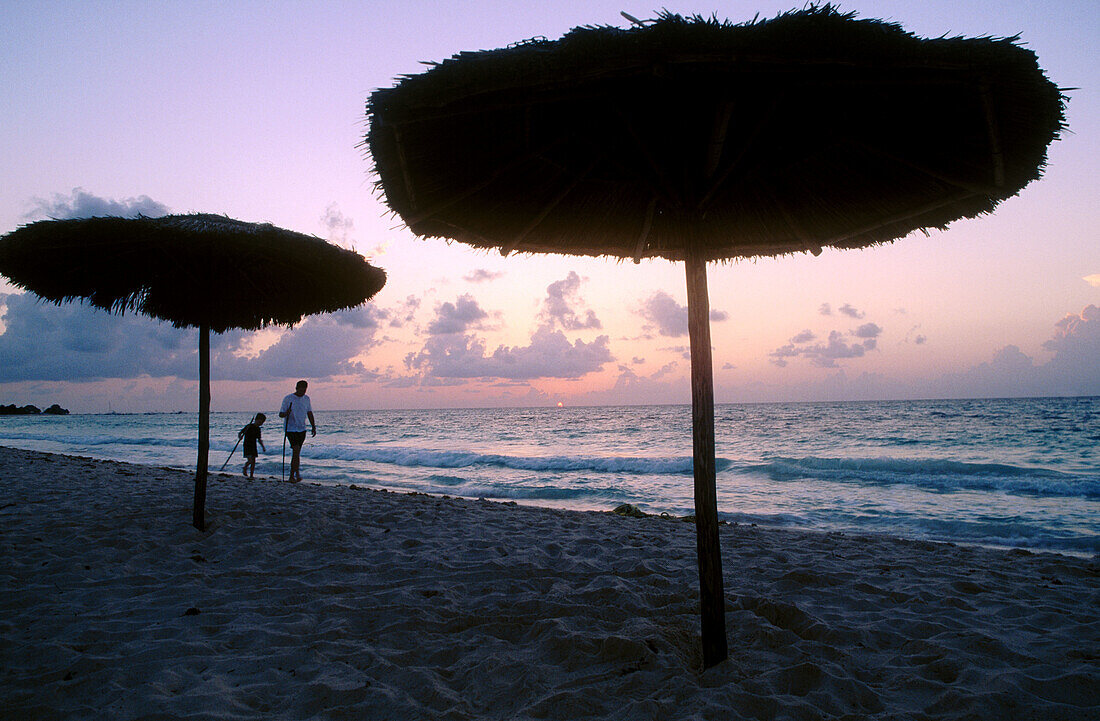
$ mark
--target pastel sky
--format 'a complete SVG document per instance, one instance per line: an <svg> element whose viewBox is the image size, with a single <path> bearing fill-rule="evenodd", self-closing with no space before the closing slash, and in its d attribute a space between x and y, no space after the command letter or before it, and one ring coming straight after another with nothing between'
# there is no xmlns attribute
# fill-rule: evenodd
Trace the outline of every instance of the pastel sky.
<svg viewBox="0 0 1100 721"><path fill-rule="evenodd" d="M319 2L239 1L47 2L0 0L0 234L37 219L99 214L212 212L314 234L360 252L388 272L389 282L373 302L358 310L308 319L294 328L214 337L213 410L270 410L298 377L309 378L315 408L689 403L684 267L659 259L633 263L551 256L499 256L436 240L419 240L392 218L374 191L370 160L358 146L366 132L364 104L370 92L462 50L497 48L536 35L554 39L580 24L626 24L619 11L647 19L659 8L745 20L793 9L791 0L655 3L648 0ZM1100 4L1092 0L851 0L840 8L900 23L918 35L1021 36L1052 80L1067 91L1069 132L1051 147L1046 175L989 216L873 249L713 265L709 270L716 395L718 402L1100 394L1100 52ZM0 403L61 404L75 411L191 410L196 404L196 333L135 316L113 317L80 305L52 306L0 281Z"/></svg>

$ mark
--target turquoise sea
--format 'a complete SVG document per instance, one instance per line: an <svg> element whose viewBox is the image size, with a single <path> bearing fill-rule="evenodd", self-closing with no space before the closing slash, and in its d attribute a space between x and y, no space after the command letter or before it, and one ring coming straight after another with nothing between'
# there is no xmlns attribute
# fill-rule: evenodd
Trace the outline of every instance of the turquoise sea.
<svg viewBox="0 0 1100 721"><path fill-rule="evenodd" d="M1100 397L717 405L716 412L717 483L719 516L727 521L1055 551L1088 556L1100 554ZM691 411L687 405L559 408L353 411L315 410L320 432L306 443L303 468L306 480L327 484L347 484L587 510L607 510L628 502L650 513L692 514ZM104 414L60 416L7 416L0 425L0 445L182 468L195 467L195 414ZM210 467L216 471L234 448L237 430L252 418L249 413L213 413ZM257 475L280 478L282 439L274 408L263 431L268 451L258 461ZM240 473L239 448L225 471Z"/></svg>

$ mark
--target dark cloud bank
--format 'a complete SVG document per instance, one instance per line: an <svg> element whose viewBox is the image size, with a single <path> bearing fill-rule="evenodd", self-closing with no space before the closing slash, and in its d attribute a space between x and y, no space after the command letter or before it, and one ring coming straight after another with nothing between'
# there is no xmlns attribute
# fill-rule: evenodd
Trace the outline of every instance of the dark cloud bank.
<svg viewBox="0 0 1100 721"><path fill-rule="evenodd" d="M195 332L136 315L113 316L75 303L57 306L39 301L29 294L0 295L5 329L0 336L0 383L177 377L188 381L197 377L197 346ZM487 329L498 315L484 310L470 293L437 306L422 347L406 356L407 376L392 375L381 380L392 387L455 385L478 379L518 385L539 378L573 379L601 370L614 359L607 336L570 340L565 333L601 330L602 322L579 295L583 279L574 272L548 286L537 316L538 324L526 345L489 347L474 332ZM1038 363L1012 344L996 352L990 361L964 371L917 384L873 378L847 381L840 366L876 350L883 328L870 321L844 331L834 330L823 340L807 329L768 355L781 368L796 359L841 373L849 395L930 396L1098 395L1100 386L1100 308L1091 305L1058 321L1043 348L1053 354L1048 362ZM377 376L353 359L383 342L378 336L381 327L401 327L413 323L421 301L413 295L390 310L370 304L350 311L310 317L256 354L244 354L252 335L239 330L212 337L213 374L218 380L265 381L299 377L322 378L353 375L369 381ZM71 196L40 200L28 218L67 218L97 215L164 215L169 208L144 195L119 201L101 198L77 188ZM673 378L676 365L671 363L647 378L622 365L614 388L603 394L609 402L683 402L681 383ZM647 332L670 339L687 336L687 308L662 291L647 297L637 311ZM818 308L820 315L862 320L866 314L846 303L835 310L827 302ZM350 230L350 221L329 208L330 231L337 234ZM479 269L464 279L472 283L491 282L501 274ZM711 321L724 321L728 314L714 309ZM922 344L926 338L919 334L912 342Z"/></svg>
<svg viewBox="0 0 1100 721"><path fill-rule="evenodd" d="M194 379L197 375L197 346L195 332L134 314L115 316L76 303L57 306L39 301L29 293L1 296L5 329L0 336L0 384L33 381L89 382L106 379L167 378ZM471 331L489 329L491 320L500 316L484 311L473 296L466 294L437 306L421 351L408 354L406 364L417 376L388 378L392 386L457 384L475 378L519 381L540 378L577 378L600 369L612 359L607 336L570 342L562 331L598 330L603 326L593 310L584 307L578 291L583 280L574 272L550 285L538 316L540 323L527 346L499 347L491 353ZM376 337L381 326L399 328L413 323L421 300L411 296L391 310L370 304L353 310L311 317L281 335L274 344L254 354L246 352L252 334L237 330L211 338L212 366L216 380L261 381L301 377L322 378L351 375L372 379L375 375L353 359L382 342ZM77 188L69 195L35 200L27 219L62 219L109 215L126 217L167 215L169 208L145 195L119 200L103 198ZM345 240L354 225L333 204L321 219L333 240ZM486 283L501 277L501 273L480 269L465 276L468 283Z"/></svg>
<svg viewBox="0 0 1100 721"><path fill-rule="evenodd" d="M81 381L149 376L197 379L197 332L192 329L176 329L169 324L134 314L113 315L75 303L56 305L40 301L30 294L14 294L3 297L5 331L0 337L0 383L34 380ZM251 334L239 330L211 336L211 358L215 379L245 381L307 376L315 378L360 373L366 369L350 359L372 347L378 326L387 316L387 312L368 305L358 309L308 318L253 358L239 354Z"/></svg>
<svg viewBox="0 0 1100 721"><path fill-rule="evenodd" d="M55 305L41 302L28 294L0 295L5 329L0 338L0 383L176 377L190 381L197 377L197 346L195 332L132 314L115 316L77 304ZM796 359L839 372L845 397L962 397L1100 394L1100 308L1092 305L1057 322L1045 348L1053 357L1039 363L1012 344L996 352L987 363L919 383L861 376L848 380L841 366L871 351L883 330L874 323L862 324L844 334L834 330L825 340L805 331L771 354L778 365ZM570 340L562 330L546 322L537 328L526 345L500 346L491 352L484 341L468 330L487 315L472 297L439 306L423 347L405 357L409 376L395 376L382 380L392 386L460 384L475 379L521 382L542 378L577 378L603 369L614 358L607 336ZM367 381L376 376L353 359L381 342L378 331L389 324L396 312L369 305L359 309L309 318L280 337L277 342L251 357L241 354L251 334L235 332L212 336L212 360L216 380L269 381L303 376L318 379L351 374ZM619 402L677 402L678 396L657 383L674 369L667 367L647 379L623 366L608 402L620 394Z"/></svg>

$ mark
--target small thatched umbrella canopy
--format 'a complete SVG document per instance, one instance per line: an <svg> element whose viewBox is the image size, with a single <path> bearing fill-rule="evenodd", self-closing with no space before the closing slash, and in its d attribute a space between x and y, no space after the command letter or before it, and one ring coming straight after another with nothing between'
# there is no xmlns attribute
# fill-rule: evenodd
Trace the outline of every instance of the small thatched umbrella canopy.
<svg viewBox="0 0 1100 721"><path fill-rule="evenodd" d="M91 305L115 313L133 311L171 322L174 326L199 328L200 399L199 440L194 513L194 526L203 529L209 435L209 333L238 328L252 331L270 325L292 325L308 315L359 306L385 285L385 272L368 264L360 255L313 237L264 224L248 223L217 215L199 214L147 218L98 217L82 219L41 221L24 226L0 238L0 272L17 285L55 303L84 299Z"/></svg>
<svg viewBox="0 0 1100 721"><path fill-rule="evenodd" d="M742 25L667 14L631 29L584 26L555 41L536 40L493 51L463 53L370 96L368 145L387 203L417 235L458 240L481 248L627 258L660 257L687 262L691 336L695 473L705 663L709 666L726 656L714 486L712 385L705 262L712 260L865 247L988 212L1041 174L1048 145L1064 127L1063 96L1041 71L1034 55L1011 39L918 38L894 24L853 18L826 5Z"/></svg>

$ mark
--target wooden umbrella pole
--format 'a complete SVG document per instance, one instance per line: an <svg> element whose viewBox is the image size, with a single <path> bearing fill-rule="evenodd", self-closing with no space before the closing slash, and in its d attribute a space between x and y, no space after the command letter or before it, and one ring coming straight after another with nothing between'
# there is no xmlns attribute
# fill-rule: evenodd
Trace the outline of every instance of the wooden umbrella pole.
<svg viewBox="0 0 1100 721"><path fill-rule="evenodd" d="M193 516L193 525L200 530L204 530L204 511L206 492L209 444L210 377L210 331L208 326L204 325L199 327L199 407L198 452L196 471Z"/></svg>
<svg viewBox="0 0 1100 721"><path fill-rule="evenodd" d="M691 365L694 489L700 593L701 630L704 666L708 668L726 659L728 654L724 612L724 593L717 513L714 425L713 379L708 296L705 257L696 243L693 232L685 247Z"/></svg>

